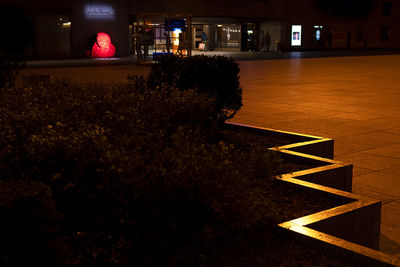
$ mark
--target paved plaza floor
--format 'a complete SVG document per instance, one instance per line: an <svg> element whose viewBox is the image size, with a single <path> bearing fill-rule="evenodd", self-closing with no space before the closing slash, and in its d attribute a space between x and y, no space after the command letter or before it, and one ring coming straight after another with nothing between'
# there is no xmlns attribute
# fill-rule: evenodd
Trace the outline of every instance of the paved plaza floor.
<svg viewBox="0 0 400 267"><path fill-rule="evenodd" d="M232 121L248 124L333 138L335 142L335 159L341 161L353 164L353 192L370 196L382 200L381 250L400 257L400 75L400 55L390 56L341 57L259 61L240 61L244 106Z"/></svg>
<svg viewBox="0 0 400 267"><path fill-rule="evenodd" d="M335 159L341 161L353 164L353 192L370 196L382 200L381 251L400 257L400 55L321 57L304 57L288 56L286 60L281 54L281 59L273 60L248 60L244 56L240 63L244 105L233 120L235 122L332 138L335 140ZM128 73L147 73L148 66L127 64L78 67L40 68L28 68L23 70L20 76L35 74L51 74L57 77L65 77L80 82L95 81L99 82L124 81Z"/></svg>

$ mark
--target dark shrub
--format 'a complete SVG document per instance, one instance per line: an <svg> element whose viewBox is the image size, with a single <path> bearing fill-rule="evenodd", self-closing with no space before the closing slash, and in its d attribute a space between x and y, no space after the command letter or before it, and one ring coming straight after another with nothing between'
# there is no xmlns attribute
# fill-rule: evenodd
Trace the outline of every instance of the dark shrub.
<svg viewBox="0 0 400 267"><path fill-rule="evenodd" d="M44 184L26 181L8 182L0 181L0 266L60 266L65 260L67 251L63 236L57 227L58 222L61 217L54 207L54 202L51 196L50 188Z"/></svg>
<svg viewBox="0 0 400 267"><path fill-rule="evenodd" d="M152 65L150 72L148 76L148 81L151 87L165 83L166 84L184 90L195 88L199 92L215 97L215 103L217 108L219 119L224 122L227 119L232 118L242 105L242 91L239 80L239 66L233 59L222 56L216 56L210 57L201 55L192 57L182 58L172 55L166 55L158 58L156 62Z"/></svg>
<svg viewBox="0 0 400 267"><path fill-rule="evenodd" d="M0 90L4 87L13 87L15 84L16 79L17 75L20 70L24 65L24 63L19 60L8 58L0 57Z"/></svg>
<svg viewBox="0 0 400 267"><path fill-rule="evenodd" d="M216 240L229 240L235 245L246 246L241 239L235 239L231 233L243 233L257 227L270 227L274 217L274 211L263 189L270 186L273 176L279 172L280 161L275 155L263 148L250 151L244 151L222 142L210 143L208 137L216 121L215 102L213 98L194 89L181 90L168 86L146 87L140 77L126 85L76 85L61 80L25 88L6 88L0 92L0 176L3 181L33 181L45 184L51 188L58 212L63 215L63 228L70 238L73 252L70 262L77 265L90 266L119 264L123 266L142 265L167 265L214 261L221 251L220 247L207 247ZM44 229L51 229L51 225L43 224ZM207 260L198 255L206 255Z"/></svg>

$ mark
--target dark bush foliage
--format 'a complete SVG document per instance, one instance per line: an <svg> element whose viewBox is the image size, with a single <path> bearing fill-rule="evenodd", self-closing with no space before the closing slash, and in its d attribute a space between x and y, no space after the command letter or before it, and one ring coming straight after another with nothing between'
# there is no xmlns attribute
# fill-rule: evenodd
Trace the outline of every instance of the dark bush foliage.
<svg viewBox="0 0 400 267"><path fill-rule="evenodd" d="M194 89L181 90L166 86L149 87L138 77L127 84L108 87L94 84L80 85L59 81L27 87L5 88L0 93L0 178L4 184L35 184L42 186L46 196L43 200L44 211L51 215L37 218L45 220L38 232L50 231L60 223L56 214L62 214L61 227L68 238L68 247L72 248L72 256L63 263L90 266L117 264L121 266L187 264L195 262L212 262L218 258L220 248L208 249L208 245L235 232L251 231L255 227L270 227L275 215L263 188L270 187L273 176L279 172L280 160L262 147L252 151L244 151L214 139L216 116L215 99ZM28 201L26 194L31 194L25 185L15 189L16 198ZM53 198L56 204L54 212L50 204ZM232 242L238 245L243 241L232 238ZM49 242L43 234L45 249ZM17 243L25 242L21 236Z"/></svg>
<svg viewBox="0 0 400 267"><path fill-rule="evenodd" d="M22 61L15 59L0 57L0 90L4 87L13 87L15 84L17 75L20 70L24 65Z"/></svg>
<svg viewBox="0 0 400 267"><path fill-rule="evenodd" d="M173 86L182 90L195 89L199 92L207 94L215 97L215 102L217 109L219 118L222 122L227 119L232 118L242 105L242 91L239 80L239 66L233 59L222 56L217 56L209 57L204 55L183 58L172 55L160 56L152 66L148 77L148 81L151 87L164 83L170 86Z"/></svg>
<svg viewBox="0 0 400 267"><path fill-rule="evenodd" d="M274 226L278 217L276 205L267 193L277 188L272 177L282 172L280 160L277 155L258 144L248 147L244 144L236 146L237 140L222 141L216 122L220 119L214 98L195 89L180 90L166 85L149 87L146 78L134 76L125 84L106 87L98 84L78 85L64 81L50 80L47 84L35 82L33 87L7 87L0 91L0 225L0 266L202 266L256 266L307 265L310 261L303 261L304 255L303 248L293 249L293 243L281 242Z"/></svg>
<svg viewBox="0 0 400 267"><path fill-rule="evenodd" d="M66 262L68 247L58 226L61 216L56 210L54 206L54 201L51 196L51 191L49 187L41 183L25 181L6 182L0 181L0 266L58 266Z"/></svg>

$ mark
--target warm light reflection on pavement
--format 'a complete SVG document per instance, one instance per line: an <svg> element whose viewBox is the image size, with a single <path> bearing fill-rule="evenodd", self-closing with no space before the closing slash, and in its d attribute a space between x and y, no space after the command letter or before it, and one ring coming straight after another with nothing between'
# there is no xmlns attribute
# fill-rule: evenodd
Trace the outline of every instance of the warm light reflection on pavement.
<svg viewBox="0 0 400 267"><path fill-rule="evenodd" d="M241 82L244 89L244 106L232 121L242 123L327 137L335 139L335 159L341 161L354 164L353 179L353 192L370 196L382 200L381 250L400 256L400 189L399 184L400 162L400 81L397 76L400 71L400 56L389 56L346 57L258 61L240 61L241 73Z"/></svg>

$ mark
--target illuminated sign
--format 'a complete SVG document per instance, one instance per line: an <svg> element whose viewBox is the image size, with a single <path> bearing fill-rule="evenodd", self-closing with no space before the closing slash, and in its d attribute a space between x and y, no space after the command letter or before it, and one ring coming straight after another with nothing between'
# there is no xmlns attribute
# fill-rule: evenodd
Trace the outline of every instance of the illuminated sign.
<svg viewBox="0 0 400 267"><path fill-rule="evenodd" d="M301 46L301 34L302 26L300 25L292 25L291 36L291 45L294 46Z"/></svg>
<svg viewBox="0 0 400 267"><path fill-rule="evenodd" d="M113 7L106 5L86 5L84 9L84 14L85 12L86 17L92 18L107 19L112 18L116 15L115 14Z"/></svg>
<svg viewBox="0 0 400 267"><path fill-rule="evenodd" d="M316 30L315 37L316 40L319 41L320 41L321 37L321 33L320 30Z"/></svg>
<svg viewBox="0 0 400 267"><path fill-rule="evenodd" d="M316 42L317 40L317 42L321 41L321 37L322 31L323 26L321 26L315 25L314 28L314 37Z"/></svg>

